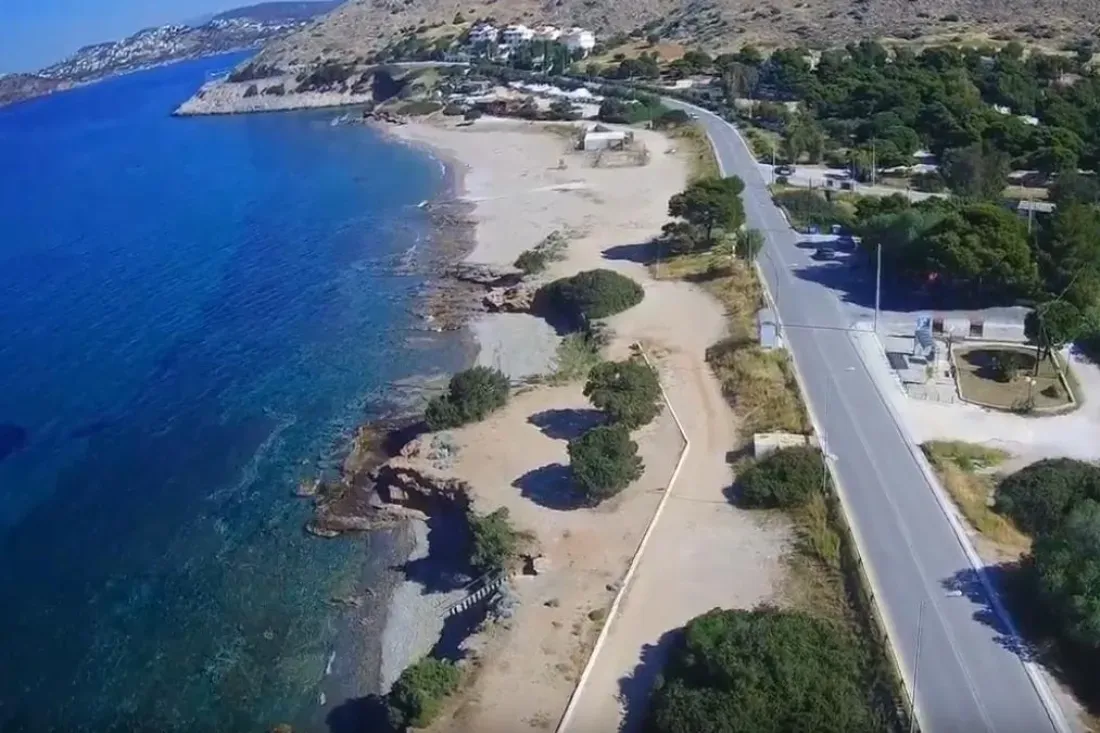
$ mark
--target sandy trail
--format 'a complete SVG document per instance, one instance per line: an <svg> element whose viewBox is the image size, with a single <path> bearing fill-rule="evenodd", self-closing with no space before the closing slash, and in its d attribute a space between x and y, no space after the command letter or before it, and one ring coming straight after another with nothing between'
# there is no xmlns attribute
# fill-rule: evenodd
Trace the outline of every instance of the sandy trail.
<svg viewBox="0 0 1100 733"><path fill-rule="evenodd" d="M644 130L636 134L652 153L645 167L593 168L584 154L571 151L565 138L529 123L485 119L468 128L410 125L397 129L401 137L441 149L469 166L466 194L476 201L477 243L470 260L506 264L555 229L574 232L566 259L551 266L547 280L600 266L618 270L642 284L647 294L643 303L607 321L615 334L608 355L623 359L633 341L641 342L660 370L662 382L693 446L581 699L574 729L615 730L628 710L632 726L655 673L653 648L671 631L713 606L746 607L770 598L781 589L786 527L768 525L729 504L724 492L733 480L725 455L737 444L736 421L704 359L705 349L725 334L723 307L695 285L653 279L641 260L642 247L667 220L667 200L686 184L687 167L664 136ZM490 420L452 433L460 449L452 473L472 483L480 511L507 506L517 525L535 531L552 566L548 574L518 579L516 587L521 603L515 617L479 640L483 664L458 714L433 728L466 731L515 730L518 720L540 729L556 725L602 621L594 609L606 608L671 475L684 443L668 410L635 436L647 466L645 477L619 497L598 509L578 508L568 502L565 441L593 417L579 384L526 391ZM518 376L535 366L523 357L537 341L544 354L558 339L539 318L512 315L508 320L487 316L474 329L493 344L488 355L484 338L480 362L500 366Z"/></svg>

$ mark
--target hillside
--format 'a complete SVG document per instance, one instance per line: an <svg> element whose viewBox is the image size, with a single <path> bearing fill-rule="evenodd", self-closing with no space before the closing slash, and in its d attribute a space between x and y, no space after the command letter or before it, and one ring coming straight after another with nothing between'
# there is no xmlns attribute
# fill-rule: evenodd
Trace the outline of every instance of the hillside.
<svg viewBox="0 0 1100 733"><path fill-rule="evenodd" d="M1100 4L1092 0L1048 0L1040 4L1030 0L772 0L751 3L743 0L463 0L350 0L318 23L267 46L261 60L284 67L316 62L320 58L350 59L366 55L405 29L451 21L460 11L466 19L493 17L499 22L549 23L585 26L600 34L627 33L645 26L667 38L695 40L711 50L721 50L748 42L768 46L802 43L811 46L831 45L869 36L908 39L931 37L943 40L1018 38L1056 48L1069 41L1096 38L1100 28Z"/></svg>
<svg viewBox="0 0 1100 733"><path fill-rule="evenodd" d="M329 12L338 6L342 0L299 0L297 1L286 1L266 2L237 8L214 15L212 20L227 20L246 19L260 22L293 21L299 21L310 20Z"/></svg>
<svg viewBox="0 0 1100 733"><path fill-rule="evenodd" d="M65 87L64 83L60 81L30 74L12 74L0 76L0 106L27 98L44 95Z"/></svg>

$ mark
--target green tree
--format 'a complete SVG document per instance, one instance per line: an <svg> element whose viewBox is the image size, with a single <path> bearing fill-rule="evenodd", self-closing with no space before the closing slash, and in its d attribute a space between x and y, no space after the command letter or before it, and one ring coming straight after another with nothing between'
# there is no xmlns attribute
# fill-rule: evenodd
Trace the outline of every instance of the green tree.
<svg viewBox="0 0 1100 733"><path fill-rule="evenodd" d="M1008 181L1009 164L1008 157L1004 153L978 143L964 148L954 149L946 151L941 169L945 180L952 192L961 197L986 200L1000 200Z"/></svg>
<svg viewBox="0 0 1100 733"><path fill-rule="evenodd" d="M704 233L704 239L711 247L715 243L714 234L719 229L727 233L731 233L743 224L745 215L741 195L744 185L741 179L735 176L724 178L712 178L700 180L691 184L682 192L673 196L669 202L669 216L680 218L697 227Z"/></svg>
<svg viewBox="0 0 1100 733"><path fill-rule="evenodd" d="M583 271L571 277L559 279L541 287L535 296L534 303L535 309L559 313L579 322L612 316L640 303L644 297L644 289L632 279L613 271L605 269Z"/></svg>
<svg viewBox="0 0 1100 733"><path fill-rule="evenodd" d="M426 409L425 420L430 430L435 431L457 427L472 422L481 420L507 403L510 392L510 382L502 372L485 366L476 366L451 376L447 393L431 399Z"/></svg>
<svg viewBox="0 0 1100 733"><path fill-rule="evenodd" d="M458 688L462 676L461 671L452 662L426 657L404 670L387 696L387 705L390 724L396 729L403 730L408 727L422 728L428 726L438 716L444 700Z"/></svg>
<svg viewBox="0 0 1100 733"><path fill-rule="evenodd" d="M1041 535L1035 543L1033 554L1041 595L1048 604L1058 621L1064 636L1091 649L1100 648L1100 504L1089 499L1072 510L1062 525L1048 535Z"/></svg>
<svg viewBox="0 0 1100 733"><path fill-rule="evenodd" d="M983 298L1001 299L1018 297L1033 292L1038 282L1038 273L1024 225L1015 214L992 203L978 203L947 214L926 231L915 247L907 264L911 272L925 279L934 278L943 286Z"/></svg>
<svg viewBox="0 0 1100 733"><path fill-rule="evenodd" d="M822 456L819 450L806 446L777 449L744 470L738 480L742 500L746 506L757 508L789 508L804 505L816 494L821 492L826 475Z"/></svg>
<svg viewBox="0 0 1100 733"><path fill-rule="evenodd" d="M1070 202L1093 204L1100 203L1100 184L1095 175L1083 175L1073 170L1065 170L1060 172L1049 191L1049 200L1060 208Z"/></svg>
<svg viewBox="0 0 1100 733"><path fill-rule="evenodd" d="M1011 519L1021 530L1034 536L1048 534L1059 527L1068 513L1085 499L1100 500L1100 468L1090 463L1066 458L1040 460L1002 479L995 492L995 510Z"/></svg>
<svg viewBox="0 0 1100 733"><path fill-rule="evenodd" d="M1038 304L1025 318L1025 333L1036 345L1036 353L1035 374L1039 371L1040 361L1086 333L1090 324L1086 314L1073 304L1064 300L1053 300Z"/></svg>
<svg viewBox="0 0 1100 733"><path fill-rule="evenodd" d="M747 262L754 262L765 244L765 237L761 231L753 228L742 228L738 233L735 239L734 250L737 257Z"/></svg>
<svg viewBox="0 0 1100 733"><path fill-rule="evenodd" d="M605 412L612 423L620 424L630 429L636 429L652 421L660 411L661 389L656 371L642 359L636 357L624 361L616 362L603 362L592 368L583 392L596 408Z"/></svg>
<svg viewBox="0 0 1100 733"><path fill-rule="evenodd" d="M681 221L667 222L662 228L662 233L657 241L658 246L665 248L672 254L686 254L705 247L710 244L704 241L704 237L699 228L689 223Z"/></svg>
<svg viewBox="0 0 1100 733"><path fill-rule="evenodd" d="M637 452L638 445L631 439L628 429L622 425L596 426L568 443L568 451L574 480L591 502L596 503L616 495L641 476L645 467Z"/></svg>
<svg viewBox="0 0 1100 733"><path fill-rule="evenodd" d="M715 609L690 621L674 643L667 662L651 698L645 726L647 733L717 733L809 731L816 733L868 733L882 728L874 721L862 669L862 653L856 639L840 625L803 613L760 607L752 611Z"/></svg>
<svg viewBox="0 0 1100 733"><path fill-rule="evenodd" d="M1082 311L1091 310L1100 300L1100 210L1095 206L1068 201L1058 207L1048 227L1044 229L1037 243L1036 257L1044 289L1050 299L1067 300Z"/></svg>
<svg viewBox="0 0 1100 733"><path fill-rule="evenodd" d="M472 512L468 518L472 537L470 563L480 573L497 573L509 570L515 563L524 544L532 540L532 534L515 530L510 520L509 512L506 507L502 507L485 516L480 516Z"/></svg>

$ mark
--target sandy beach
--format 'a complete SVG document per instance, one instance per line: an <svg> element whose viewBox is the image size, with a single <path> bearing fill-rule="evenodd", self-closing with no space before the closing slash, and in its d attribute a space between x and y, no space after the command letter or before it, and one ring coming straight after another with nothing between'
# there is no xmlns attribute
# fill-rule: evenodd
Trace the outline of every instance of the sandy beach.
<svg viewBox="0 0 1100 733"><path fill-rule="evenodd" d="M606 321L613 335L605 356L624 359L634 342L641 343L657 364L663 383L694 441L700 440L699 455L686 463L678 483L691 489L662 536L664 546L687 546L702 532L706 552L727 558L720 571L741 576L739 587L677 599L675 590L657 603L660 628L636 623L622 613L616 623L627 627L608 651L631 672L645 645L704 610L698 604L749 605L771 597L781 588L785 527L768 527L729 506L722 493L733 480L724 456L736 443L736 421L704 359L705 349L726 334L722 305L688 282L655 281L642 261L641 250L667 220L667 200L687 183L688 167L670 139L648 130L634 133L650 154L645 166L595 167L592 155L573 150L567 135L535 123L485 118L470 126L416 123L393 128L393 133L411 144L429 146L450 161L465 164L464 198L473 204L476 243L467 261L505 266L555 230L569 234L568 254L539 277L545 281L599 267L617 270L643 284L647 295L641 304ZM645 476L613 500L593 509L579 506L570 492L566 443L597 419L578 383L521 389L505 409L484 421L446 434L456 451L446 473L471 483L475 508L484 513L506 506L516 526L533 532L550 569L512 580L512 591L519 602L512 617L471 638L467 648L479 661L468 689L432 730L475 731L515 729L518 720L533 728L552 728L561 716L625 570L668 485L685 443L668 409L634 436L646 465ZM526 314L480 314L470 326L480 347L477 361L519 378L552 372L559 336L542 319ZM393 679L412 636L417 655L428 651L430 619L419 619L407 604L419 591L410 586L396 593L383 640L384 678ZM646 591L661 596L661 584L684 574L674 558L644 572ZM696 593L699 579L685 578L684 592ZM633 606L650 604L631 590Z"/></svg>

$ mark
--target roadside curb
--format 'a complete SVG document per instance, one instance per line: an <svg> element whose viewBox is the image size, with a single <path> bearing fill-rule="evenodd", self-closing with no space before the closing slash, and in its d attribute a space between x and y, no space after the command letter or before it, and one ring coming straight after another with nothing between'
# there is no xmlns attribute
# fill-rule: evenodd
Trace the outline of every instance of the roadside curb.
<svg viewBox="0 0 1100 733"><path fill-rule="evenodd" d="M871 381L875 385L876 393L887 409L906 442L907 447L925 478L939 507L946 517L958 542L981 583L984 592L998 618L1006 627L1012 640L1023 646L1018 629L1011 615L1002 603L995 584L989 577L985 569L986 563L981 559L973 545L954 504L946 494L933 468L908 427L889 398L883 391L878 379L871 375ZM1033 662L1017 655L1029 680L1043 704L1052 725L1058 733L1072 733L1061 706L1054 698L1038 666ZM861 362L867 368L862 349L859 345L853 343ZM873 334L880 350L881 345L873 331L866 331Z"/></svg>
<svg viewBox="0 0 1100 733"><path fill-rule="evenodd" d="M884 404L928 484L940 509L946 517L972 569L976 573L996 616L1003 622L1013 640L1019 641L1020 637L1015 623L1001 601L994 584L985 571L985 564L977 554L966 531L926 457L914 440L912 434L874 376L869 374L877 395ZM1072 733L1062 709L1054 698L1036 664L1017 655L1028 679L1037 694L1051 724L1058 733ZM815 431L820 436L824 435L806 396L805 384L793 353L788 349L795 378L806 402L806 408ZM904 682L905 692L915 716L918 710L912 697L910 680L895 645L891 640L890 651ZM763 269L757 259L753 265L782 332L782 319L770 291ZM850 516L843 494L842 484L838 480L832 462L823 449L845 515ZM740 144L752 154L736 127L717 116L686 103L678 103L714 116L731 129ZM861 559L864 553L858 532L853 522L848 521L849 528ZM879 611L877 615L882 621L889 640L896 639L886 615ZM858 345L853 343L863 369L870 371ZM876 584L869 567L862 563L872 589ZM719 170L727 176L722 161L718 159ZM790 223L785 211L779 207L786 222Z"/></svg>
<svg viewBox="0 0 1100 733"><path fill-rule="evenodd" d="M902 680L902 691L914 715L916 709L911 694L912 683L894 642L897 636L885 613L879 609L877 601L877 585L871 568L863 563L864 549L858 530L851 520L843 487L827 451L827 440L823 440L826 434L821 428L816 414L808 397L806 386L793 351L785 347L790 359L793 374L812 426L816 435L842 510L845 516L845 522L859 558L859 564L870 588L874 616L879 620L887 640L888 653ZM768 303L779 325L781 335L784 328L781 316L758 258L753 264L756 275ZM747 147L736 128L730 125L741 145ZM791 226L787 213L782 207L778 207L786 223ZM728 176L720 159L718 159L719 170Z"/></svg>
<svg viewBox="0 0 1100 733"><path fill-rule="evenodd" d="M667 395L663 382L659 382L662 398L670 413L684 442L684 445L664 492L640 540L625 574L620 581L619 588L608 611L607 616L589 656L585 666L571 694L566 707L555 729L555 733L565 733L572 722L582 694L619 610L651 536L667 504L690 449L690 441L680 419ZM647 364L656 370L641 344L636 342L635 346Z"/></svg>

